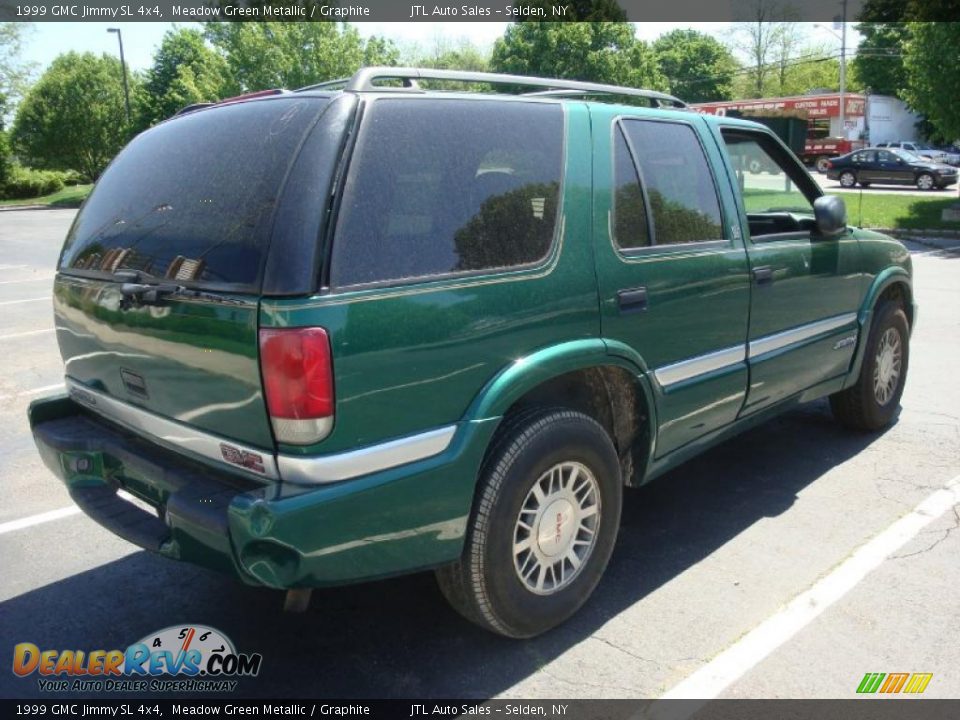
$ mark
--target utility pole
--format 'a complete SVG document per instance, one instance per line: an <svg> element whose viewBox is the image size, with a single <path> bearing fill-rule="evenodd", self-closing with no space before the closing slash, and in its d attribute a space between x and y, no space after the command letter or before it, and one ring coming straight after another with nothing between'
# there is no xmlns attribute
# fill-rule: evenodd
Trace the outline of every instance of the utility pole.
<svg viewBox="0 0 960 720"><path fill-rule="evenodd" d="M842 0L842 13L840 17L841 43L840 74L840 86L839 90L840 96L840 121L842 137L847 138L846 123L846 24L847 0Z"/></svg>
<svg viewBox="0 0 960 720"><path fill-rule="evenodd" d="M131 121L131 113L129 93L128 80L123 47L121 29L119 28L107 28L108 33L116 33L118 38L119 46L119 51L121 63L127 123L129 127ZM841 80L841 88L843 81Z"/></svg>

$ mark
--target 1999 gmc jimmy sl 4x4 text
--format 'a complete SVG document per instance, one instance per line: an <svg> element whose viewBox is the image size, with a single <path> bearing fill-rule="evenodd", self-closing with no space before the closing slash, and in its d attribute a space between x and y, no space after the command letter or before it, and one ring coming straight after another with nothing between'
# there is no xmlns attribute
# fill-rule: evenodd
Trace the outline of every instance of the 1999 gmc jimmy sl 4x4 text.
<svg viewBox="0 0 960 720"><path fill-rule="evenodd" d="M57 329L68 393L32 403L29 418L42 458L89 515L125 539L166 556L233 573L246 582L288 590L288 604L304 606L311 588L433 568L445 596L467 618L504 636L531 637L565 621L588 598L605 569L617 535L623 485L638 486L744 428L806 401L827 396L840 422L872 431L891 421L903 390L914 309L909 255L901 244L880 234L848 227L842 200L823 194L789 150L760 124L692 113L676 98L648 91L564 81L433 70L367 68L348 80L185 111L136 137L114 160L79 213L65 241L53 290ZM428 79L539 88L527 94L460 93L422 89ZM767 172L749 173L747 160L760 156Z"/></svg>

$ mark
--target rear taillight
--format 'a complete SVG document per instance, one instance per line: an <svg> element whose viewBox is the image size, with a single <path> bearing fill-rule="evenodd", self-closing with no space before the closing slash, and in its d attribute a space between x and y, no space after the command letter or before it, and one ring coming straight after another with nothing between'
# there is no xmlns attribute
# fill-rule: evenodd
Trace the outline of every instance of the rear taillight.
<svg viewBox="0 0 960 720"><path fill-rule="evenodd" d="M286 328L282 329L261 329L259 335L261 369L268 410L275 437L278 442L296 444L312 444L326 437L332 428L334 412L334 391L331 349L327 332L321 328Z"/></svg>

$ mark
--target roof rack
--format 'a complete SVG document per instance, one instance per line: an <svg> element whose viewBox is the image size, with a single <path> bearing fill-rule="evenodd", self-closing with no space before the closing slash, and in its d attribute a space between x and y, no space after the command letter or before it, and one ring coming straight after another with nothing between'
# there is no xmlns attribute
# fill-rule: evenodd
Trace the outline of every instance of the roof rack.
<svg viewBox="0 0 960 720"><path fill-rule="evenodd" d="M645 98L652 105L660 107L687 108L686 103L671 95L651 90L579 81L482 72L422 68L369 67L361 69L351 77L328 81L303 88L296 91L341 89L350 92L424 92L418 85L418 80L440 80L542 88L542 90L523 94L530 96L563 97L594 95L613 95ZM382 80L402 80L402 87L394 87L375 84Z"/></svg>

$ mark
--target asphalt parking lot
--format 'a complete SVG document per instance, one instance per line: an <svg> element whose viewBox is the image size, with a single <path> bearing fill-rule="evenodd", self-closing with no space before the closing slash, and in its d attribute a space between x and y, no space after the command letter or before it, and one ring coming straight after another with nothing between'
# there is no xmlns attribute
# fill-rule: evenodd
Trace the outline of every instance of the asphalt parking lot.
<svg viewBox="0 0 960 720"><path fill-rule="evenodd" d="M74 210L0 212L0 453L0 557L4 563L0 588L0 657L21 641L56 649L120 648L163 627L188 623L208 624L225 632L241 651L263 653L262 673L239 682L239 696L368 698L389 697L545 698L695 696L748 697L852 697L865 672L932 672L925 697L960 698L960 510L960 381L960 254L912 243L919 310L902 413L894 426L877 436L848 433L833 423L826 403L812 404L735 438L642 489L627 491L620 539L606 576L590 603L567 625L531 642L508 641L473 628L447 607L429 574L316 592L306 615L284 615L281 595L141 552L72 510L68 495L41 463L30 437L25 414L29 400L55 390L63 380L50 309L52 270ZM20 679L8 670L0 670L0 698L38 696L37 678Z"/></svg>

